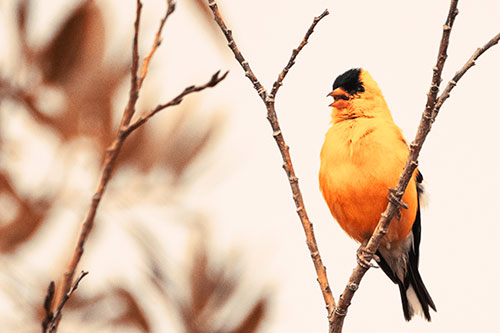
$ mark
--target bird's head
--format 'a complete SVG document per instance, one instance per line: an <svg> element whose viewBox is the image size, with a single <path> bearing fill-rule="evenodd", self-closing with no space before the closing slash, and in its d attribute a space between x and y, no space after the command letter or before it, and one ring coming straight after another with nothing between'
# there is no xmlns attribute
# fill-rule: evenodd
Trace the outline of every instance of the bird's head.
<svg viewBox="0 0 500 333"><path fill-rule="evenodd" d="M355 115L360 116L380 110L380 106L387 108L383 95L377 84L366 70L359 68L353 68L338 76L334 82L332 91L326 96L331 96L335 99L331 105L334 109L334 113Z"/></svg>

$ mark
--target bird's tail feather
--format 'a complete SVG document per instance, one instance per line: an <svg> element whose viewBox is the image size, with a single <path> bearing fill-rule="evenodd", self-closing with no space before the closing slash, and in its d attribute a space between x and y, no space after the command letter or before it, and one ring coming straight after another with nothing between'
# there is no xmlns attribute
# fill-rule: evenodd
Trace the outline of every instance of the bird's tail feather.
<svg viewBox="0 0 500 333"><path fill-rule="evenodd" d="M429 307L436 311L436 307L423 282L417 267L415 263L412 263L411 256L411 251L410 253L410 262L407 267L408 272L404 279L407 280L408 289L406 290L406 294L410 307L413 311L413 313L422 311L424 316L426 320L430 321L431 319L429 311ZM407 320L411 320L411 315L409 319L405 317Z"/></svg>
<svg viewBox="0 0 500 333"><path fill-rule="evenodd" d="M407 321L411 320L415 314L421 314L426 320L430 321L431 319L429 311L429 307L436 311L435 305L423 282L418 270L418 264L414 255L413 251L410 251L406 269L406 272L403 280L399 279L379 251L376 252L380 259L379 265L387 276L399 287L401 298L404 316Z"/></svg>

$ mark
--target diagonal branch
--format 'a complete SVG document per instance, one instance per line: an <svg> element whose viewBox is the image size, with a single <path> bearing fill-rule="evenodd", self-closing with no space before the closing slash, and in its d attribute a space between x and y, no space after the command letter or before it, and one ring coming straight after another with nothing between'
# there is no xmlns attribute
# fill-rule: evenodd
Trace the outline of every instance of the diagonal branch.
<svg viewBox="0 0 500 333"><path fill-rule="evenodd" d="M317 17L315 17L313 22L308 30L305 35L302 41L297 48L292 51L292 54L287 64L280 74L278 78L273 85L273 87L270 93L271 97L275 97L279 88L281 87L283 80L288 73L290 69L295 63L296 58L299 53L308 42L309 37L314 31L314 29L319 21L329 14L328 10L326 8L325 11Z"/></svg>
<svg viewBox="0 0 500 333"><path fill-rule="evenodd" d="M224 34L228 42L228 46L232 51L236 59L242 67L245 72L245 76L251 81L255 89L263 101L266 102L267 93L265 89L261 84L251 69L249 63L245 59L236 44L232 35L232 31L228 29L222 17L217 5L214 0L209 0L208 2L209 6L212 11L215 20Z"/></svg>
<svg viewBox="0 0 500 333"><path fill-rule="evenodd" d="M148 55L144 58L142 67L141 72L138 83L138 89L141 89L144 80L147 74L150 62L153 56L157 49L160 45L162 41L161 36L163 28L168 18L176 9L176 5L175 1L171 0L167 0L167 9L165 15L161 21L158 29L155 36L152 46Z"/></svg>
<svg viewBox="0 0 500 333"><path fill-rule="evenodd" d="M462 77L471 67L475 65L475 61L485 52L490 48L495 45L499 43L500 37L500 33L498 33L484 45L478 48L464 65L464 66L455 73L454 77L450 80L445 88L438 98L433 110L432 119L432 123L437 116L442 105L450 95L451 90L455 87L457 83Z"/></svg>
<svg viewBox="0 0 500 333"><path fill-rule="evenodd" d="M128 135L136 129L141 126L153 116L157 113L166 108L180 104L183 100L184 97L192 93L201 91L202 90L213 87L227 77L228 71L219 77L220 70L213 74L211 78L206 84L199 86L194 85L187 87L179 94L169 102L159 105L142 116L134 122L127 127L124 132L124 135Z"/></svg>
<svg viewBox="0 0 500 333"><path fill-rule="evenodd" d="M445 100L449 97L449 93L456 83L474 63L477 58L492 46L498 43L500 38L500 34L498 34L482 47L477 49L466 64L456 73L454 77L449 83L441 95L437 97L439 82L441 82L441 74L446 58L446 52L448 45L449 37L454 19L458 12L456 7L458 0L451 0L450 9L447 22L443 27L443 32L437 64L433 71L433 77L427 103L420 122L416 137L410 146L410 152L406 165L395 190L390 189L390 195L393 200L389 200L389 203L386 209L382 214L378 224L366 247L366 260L370 261L377 249L382 239L387 232L390 222L399 209L399 205L408 183L418 164L418 157L427 135L431 129L432 123ZM358 263L353 272L345 289L339 300L338 307L335 312L330 332L342 332L343 322L352 298L355 292L358 288L361 280L369 267L363 267Z"/></svg>
<svg viewBox="0 0 500 333"><path fill-rule="evenodd" d="M73 293L77 289L80 281L89 273L85 271L81 271L80 275L78 277L74 282L70 289L64 296L61 302L54 313L47 312L47 318L51 318L51 319L47 327L44 326L48 333L52 333L56 331L57 323L61 317L62 309ZM50 283L48 295L49 297L47 300L53 295L53 290L54 286L53 282ZM46 309L47 311L47 306Z"/></svg>
<svg viewBox="0 0 500 333"><path fill-rule="evenodd" d="M242 68L266 106L267 112L267 118L273 130L273 136L277 144L283 159L283 167L287 175L296 207L296 211L299 217L306 235L306 241L316 272L318 281L326 306L328 313L328 318L332 315L335 308L335 301L330 288L325 268L322 261L314 234L313 226L308 217L297 177L296 177L289 151L289 147L286 143L279 125L275 108L275 96L283 80L290 69L293 65L298 54L307 43L309 38L318 22L329 13L326 9L320 16L316 17L298 47L293 50L292 56L274 84L270 94L267 93L266 89L262 86L238 48L232 35L232 31L228 29L214 0L208 0L209 7L212 11L215 20L224 34L228 42L229 47Z"/></svg>

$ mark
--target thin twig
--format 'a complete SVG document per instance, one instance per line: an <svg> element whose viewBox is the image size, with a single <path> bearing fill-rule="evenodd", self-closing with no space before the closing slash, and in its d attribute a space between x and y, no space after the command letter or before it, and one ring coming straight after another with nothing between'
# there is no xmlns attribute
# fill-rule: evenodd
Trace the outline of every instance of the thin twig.
<svg viewBox="0 0 500 333"><path fill-rule="evenodd" d="M430 131L434 118L432 115L437 113L444 102L449 97L449 92L457 82L473 64L478 57L493 45L497 44L500 38L500 33L491 39L486 45L478 49L464 66L457 73L447 86L443 93L437 99L442 70L447 57L446 52L448 47L449 39L454 20L458 13L457 6L458 0L452 0L450 4L450 9L446 23L443 27L443 31L437 63L433 70L433 76L431 86L428 95L427 103L420 122L416 137L410 146L409 156L404 170L400 177L398 184L395 190L390 190L389 196L394 200L390 200L386 209L382 214L378 224L366 247L366 260L370 261L378 248L382 239L387 232L390 222L399 209L401 200L407 186L418 164L418 157L427 135ZM343 322L355 291L358 289L361 280L369 267L363 267L358 262L340 299L333 318L333 325L330 326L330 332L340 333L342 330Z"/></svg>
<svg viewBox="0 0 500 333"><path fill-rule="evenodd" d="M142 116L134 122L128 126L124 132L125 136L129 134L136 129L141 126L148 120L157 113L165 108L180 104L183 100L184 97L192 93L200 91L215 86L227 76L228 72L219 77L220 70L213 74L211 78L206 84L199 86L195 86L195 85L187 87L179 94L169 102L159 105Z"/></svg>
<svg viewBox="0 0 500 333"><path fill-rule="evenodd" d="M62 309L73 293L78 287L80 281L89 273L85 271L81 271L80 275L78 277L74 282L73 284L69 290L64 296L61 302L54 313L50 315L52 318L49 325L48 324L47 331L48 333L52 333L56 331L57 325L58 322L62 314ZM49 286L49 292L48 297L49 297L51 290ZM53 284L53 282L51 282L51 287Z"/></svg>
<svg viewBox="0 0 500 333"><path fill-rule="evenodd" d="M325 268L322 261L314 234L313 226L308 217L299 184L298 179L295 174L288 146L285 141L282 132L280 128L275 109L275 96L285 76L293 65L298 54L306 44L316 25L322 18L329 14L326 9L320 16L314 18L314 20L300 44L297 48L293 50L292 55L288 63L281 72L273 87L269 95L251 69L249 64L245 59L239 50L233 37L231 30L228 29L214 0L208 0L209 7L212 11L215 20L226 37L230 49L252 83L255 89L265 104L267 111L267 118L273 130L273 136L281 153L283 161L283 167L287 175L292 192L297 212L306 235L306 241L316 272L318 282L326 305L329 319L335 308L335 301L330 288Z"/></svg>
<svg viewBox="0 0 500 333"><path fill-rule="evenodd" d="M120 128L127 126L132 118L135 112L135 107L137 100L139 96L139 92L138 77L137 78L139 59L138 44L138 40L140 21L142 8L142 4L140 0L136 0L136 17L134 25L134 34L132 52L131 80L128 104L122 117Z"/></svg>
<svg viewBox="0 0 500 333"><path fill-rule="evenodd" d="M162 42L161 37L162 31L166 21L171 14L175 11L176 5L175 1L171 0L167 0L167 10L165 15L161 21L158 29L155 36L152 46L148 55L144 58L140 77L138 83L138 89L141 89L144 80L147 74L150 62L155 52Z"/></svg>
<svg viewBox="0 0 500 333"><path fill-rule="evenodd" d="M464 65L464 66L455 73L454 77L450 80L445 88L438 98L433 110L432 117L432 123L437 116L442 105L450 95L451 90L455 87L457 83L462 77L471 67L475 65L475 61L485 52L490 48L495 45L499 43L500 37L500 33L498 33L484 45L478 48Z"/></svg>
<svg viewBox="0 0 500 333"><path fill-rule="evenodd" d="M279 75L278 78L273 85L270 95L272 97L276 96L277 91L281 86L283 80L288 73L290 69L295 63L296 58L299 53L308 42L309 37L314 31L314 29L319 21L324 17L329 14L328 10L326 8L323 13L317 17L315 17L313 22L308 30L305 35L302 41L297 48L292 51L292 54L288 62L288 63Z"/></svg>
<svg viewBox="0 0 500 333"><path fill-rule="evenodd" d="M116 138L107 150L102 173L95 193L92 198L90 206L82 225L77 244L67 271L64 275L60 289L59 297L53 303L58 305L58 310L63 308L65 301L63 295L67 295L70 289L76 268L83 254L85 245L89 235L93 227L96 213L101 200L111 177L117 157L127 137L136 129L142 125L156 113L168 107L176 105L182 102L183 98L190 93L197 92L216 85L226 77L226 72L222 77L218 77L219 71L213 75L209 82L202 86L192 86L185 88L183 92L177 96L170 102L160 105L156 108L140 118L130 125L130 122L135 111L135 107L139 94L140 86L137 76L139 59L138 48L138 35L142 4L139 0L137 0L137 4L136 17L134 27L134 35L132 57L131 80L131 84L129 100L124 112ZM170 0L164 20L173 12L174 4L173 6ZM158 47L156 38L150 56L154 54L154 50ZM57 330L58 319L55 319L54 331ZM141 77L143 79L147 76L147 69ZM149 59L145 66L148 67Z"/></svg>
<svg viewBox="0 0 500 333"><path fill-rule="evenodd" d="M449 44L449 40L454 21L458 13L457 4L458 6L458 0L451 0L448 14L447 19L443 27L443 31L438 53L438 56L436 65L433 69L433 73L432 82L429 91L427 95L427 101L425 109L425 113L430 116L436 102L440 84L442 80L441 77L442 71L447 58L447 49Z"/></svg>
<svg viewBox="0 0 500 333"><path fill-rule="evenodd" d="M242 67L245 72L245 76L251 81L255 89L263 101L266 102L267 93L265 89L261 84L251 69L249 63L245 59L236 44L232 35L232 31L228 29L221 15L217 5L214 0L209 0L208 2L209 6L212 11L215 20L221 29L225 36L229 47L232 51L236 59Z"/></svg>

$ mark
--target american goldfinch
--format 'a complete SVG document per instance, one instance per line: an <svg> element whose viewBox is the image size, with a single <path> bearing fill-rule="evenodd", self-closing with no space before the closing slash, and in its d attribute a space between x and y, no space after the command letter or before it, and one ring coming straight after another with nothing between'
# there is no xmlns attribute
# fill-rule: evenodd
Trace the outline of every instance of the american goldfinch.
<svg viewBox="0 0 500 333"><path fill-rule="evenodd" d="M382 213L388 205L388 188L395 188L409 154L409 149L400 129L395 124L383 95L377 84L365 69L354 68L337 77L330 94L334 99L332 105L331 126L327 132L321 152L321 162L319 174L320 189L334 218L348 235L365 246L377 226ZM423 192L422 175L416 169L401 200L408 206L394 217L376 253L376 259L384 272L399 287L405 320L409 321L417 313L430 322L429 306L435 311L436 307L423 282L418 270L421 233L420 208L420 196Z"/></svg>

